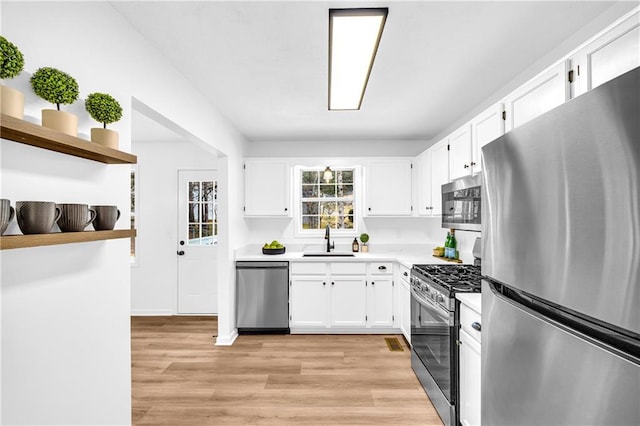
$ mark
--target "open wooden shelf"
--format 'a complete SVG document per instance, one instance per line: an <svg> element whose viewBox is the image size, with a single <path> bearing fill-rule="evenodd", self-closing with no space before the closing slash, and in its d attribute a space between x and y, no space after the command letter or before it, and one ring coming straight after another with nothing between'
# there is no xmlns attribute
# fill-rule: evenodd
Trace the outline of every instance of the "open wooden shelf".
<svg viewBox="0 0 640 426"><path fill-rule="evenodd" d="M122 230L96 231L70 232L61 232L46 234L22 235L12 235L0 236L0 250L4 250L22 248L75 243L124 238L136 237L136 230L130 229L124 229Z"/></svg>
<svg viewBox="0 0 640 426"><path fill-rule="evenodd" d="M35 124L13 117L2 114L0 117L0 137L4 139L74 156L108 164L137 164L137 158L135 155L99 145L95 144L83 139L69 135Z"/></svg>

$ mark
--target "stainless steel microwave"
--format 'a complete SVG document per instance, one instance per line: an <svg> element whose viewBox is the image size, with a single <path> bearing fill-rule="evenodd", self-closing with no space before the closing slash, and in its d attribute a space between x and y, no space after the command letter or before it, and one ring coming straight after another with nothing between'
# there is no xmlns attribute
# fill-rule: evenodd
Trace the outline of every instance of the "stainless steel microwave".
<svg viewBox="0 0 640 426"><path fill-rule="evenodd" d="M481 231L482 187L482 175L479 173L473 176L470 176L457 179L449 183L442 185L442 227L459 230L477 231Z"/></svg>

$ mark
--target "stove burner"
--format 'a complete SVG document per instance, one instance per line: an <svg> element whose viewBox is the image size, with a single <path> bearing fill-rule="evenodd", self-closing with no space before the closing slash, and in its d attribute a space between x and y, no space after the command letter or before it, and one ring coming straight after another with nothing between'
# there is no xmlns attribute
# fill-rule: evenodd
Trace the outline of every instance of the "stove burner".
<svg viewBox="0 0 640 426"><path fill-rule="evenodd" d="M449 290L453 292L476 292L480 291L481 284L480 282L481 278L480 267L471 265L436 265L431 264L427 265L414 265L413 268L418 272Z"/></svg>

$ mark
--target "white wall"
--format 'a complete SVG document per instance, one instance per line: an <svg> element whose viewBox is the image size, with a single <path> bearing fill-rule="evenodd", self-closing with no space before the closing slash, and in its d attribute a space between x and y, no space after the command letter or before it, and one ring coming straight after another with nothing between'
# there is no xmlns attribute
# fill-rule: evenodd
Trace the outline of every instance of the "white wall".
<svg viewBox="0 0 640 426"><path fill-rule="evenodd" d="M138 156L138 173L137 230L136 265L131 268L131 312L135 315L172 315L177 313L177 262L176 253L178 214L177 210L178 188L178 169L213 169L217 168L217 155L190 142L182 140L155 142L147 141L141 142L134 139L132 143L132 152Z"/></svg>
<svg viewBox="0 0 640 426"><path fill-rule="evenodd" d="M109 241L2 251L1 360L1 424L129 424L131 418L130 333L129 329L130 287L129 241L124 239ZM39 109L49 106L29 93L28 75L41 66L55 66L78 79L82 98L92 91L105 91L119 99L124 109L124 119L110 127L120 132L120 149L130 151L131 101L135 98L168 119L195 140L203 141L219 150L226 174L221 180L220 216L239 215L243 193L238 193L241 170L225 167L227 163L235 164L243 157L245 141L203 97L106 2L46 2L35 4L28 2L2 2L2 35L20 47L26 58L26 71L21 77L5 82L27 94L26 118L39 120ZM1 195L12 200L43 200L118 204L125 219L129 212L129 166L108 166L2 140ZM232 264L230 255L235 247L244 243L244 225L236 221L229 221L219 230L225 251L219 255L220 277L228 279ZM83 111L81 100L65 110L80 114L80 133L86 135L94 125ZM224 288L229 301L220 315L232 318L233 288ZM221 336L233 334L233 320L225 319ZM117 227L128 227L121 219Z"/></svg>
<svg viewBox="0 0 640 426"><path fill-rule="evenodd" d="M248 143L246 153L248 157L356 157L366 156L370 157L405 156L412 157L417 155L426 149L428 143L423 140L399 141L366 141L319 141L315 142L305 141L284 141L280 142L264 141L257 142L253 141Z"/></svg>

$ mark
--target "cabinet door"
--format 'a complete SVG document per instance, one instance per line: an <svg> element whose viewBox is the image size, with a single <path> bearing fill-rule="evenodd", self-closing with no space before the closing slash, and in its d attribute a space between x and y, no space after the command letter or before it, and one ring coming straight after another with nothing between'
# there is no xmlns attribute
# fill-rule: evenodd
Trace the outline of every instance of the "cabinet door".
<svg viewBox="0 0 640 426"><path fill-rule="evenodd" d="M523 85L507 96L504 100L506 115L506 131L509 131L552 109L568 100L569 90L567 61L562 61L561 63L542 73Z"/></svg>
<svg viewBox="0 0 640 426"><path fill-rule="evenodd" d="M449 149L449 176L451 180L470 175L471 173L471 157L472 133L470 124L466 124L454 132L448 137Z"/></svg>
<svg viewBox="0 0 640 426"><path fill-rule="evenodd" d="M498 103L480 114L472 120L471 124L472 128L471 132L472 136L472 159L471 163L473 175L481 171L481 148L490 142L503 135L505 130L505 121L503 117L504 106L502 103Z"/></svg>
<svg viewBox="0 0 640 426"><path fill-rule="evenodd" d="M274 160L245 160L244 170L245 184L245 201L244 212L245 216L256 216L260 217L269 216L290 216L290 173L288 165L286 161Z"/></svg>
<svg viewBox="0 0 640 426"><path fill-rule="evenodd" d="M640 66L640 11L632 15L608 31L578 52L571 58L572 68L574 75L574 97L582 94L630 70Z"/></svg>
<svg viewBox="0 0 640 426"><path fill-rule="evenodd" d="M368 166L367 179L365 183L366 187L366 196L367 202L365 214L369 216L410 216L412 213L412 163L410 159L392 159L390 160L381 160L369 161Z"/></svg>
<svg viewBox="0 0 640 426"><path fill-rule="evenodd" d="M407 341L411 344L411 299L410 288L408 284L401 283L400 288L400 304L402 313L401 322L401 329Z"/></svg>
<svg viewBox="0 0 640 426"><path fill-rule="evenodd" d="M369 286L369 325L373 327L392 327L394 322L393 299L393 280L390 278L379 278L373 278Z"/></svg>
<svg viewBox="0 0 640 426"><path fill-rule="evenodd" d="M321 327L327 325L326 314L326 292L327 282L324 277L292 277L291 288L290 310L291 314L290 327Z"/></svg>
<svg viewBox="0 0 640 426"><path fill-rule="evenodd" d="M432 212L432 200L431 193L432 189L431 180L431 149L427 149L416 158L417 174L418 178L417 183L417 214L420 216L431 216Z"/></svg>
<svg viewBox="0 0 640 426"><path fill-rule="evenodd" d="M331 278L330 289L330 326L364 327L366 324L366 284L364 279L352 278Z"/></svg>
<svg viewBox="0 0 640 426"><path fill-rule="evenodd" d="M431 153L431 213L434 217L442 214L442 205L441 186L444 184L449 182L449 167L448 154L449 154L447 141L446 139L430 147Z"/></svg>
<svg viewBox="0 0 640 426"><path fill-rule="evenodd" d="M460 423L464 426L473 426L481 424L481 345L463 330L460 330L460 339L461 343L459 348L460 368L459 376L460 384Z"/></svg>

